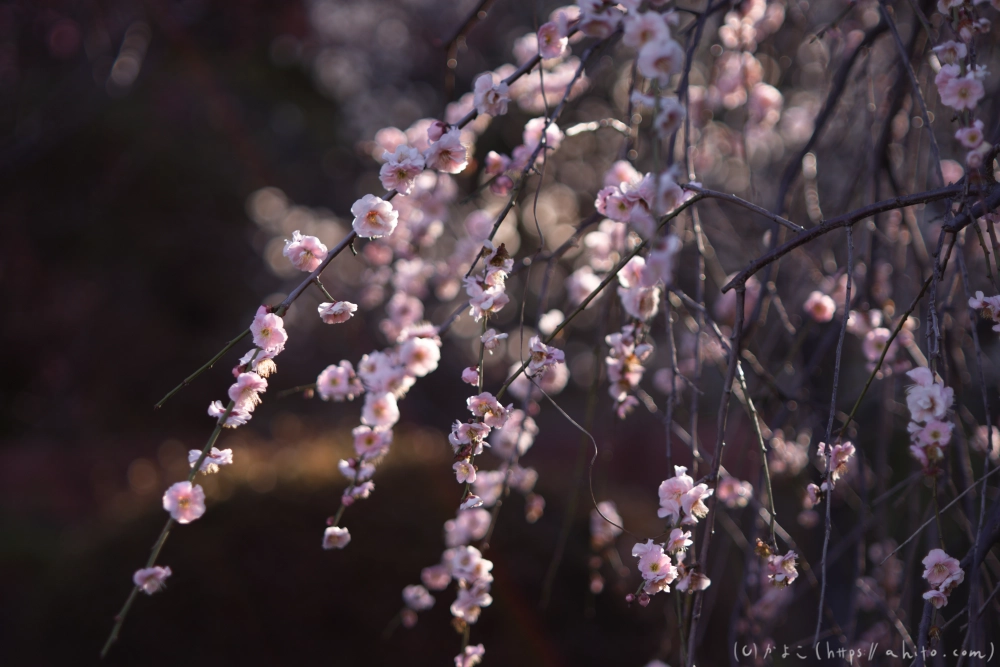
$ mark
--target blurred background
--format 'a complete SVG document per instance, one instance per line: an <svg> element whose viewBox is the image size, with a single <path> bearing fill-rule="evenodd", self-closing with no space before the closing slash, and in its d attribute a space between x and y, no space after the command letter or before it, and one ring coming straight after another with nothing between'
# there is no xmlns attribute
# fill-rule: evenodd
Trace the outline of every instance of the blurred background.
<svg viewBox="0 0 1000 667"><path fill-rule="evenodd" d="M283 242L296 229L334 245L350 228L349 206L364 193L379 192L373 140L378 129L445 115L447 105L469 90L475 75L509 61L517 39L544 23L557 3L486 3L489 14L454 41L480 0L73 2L21 2L0 5L0 284L6 305L0 338L7 355L0 404L0 665L92 665L164 519L162 491L187 473L187 450L201 448L213 426L204 409L227 389L241 346L157 411L151 406L247 325L260 303L276 303L301 279L280 254ZM467 390L456 378L475 356L467 317L449 331L441 367L407 395L391 453L375 477L377 492L346 514L353 541L346 551L323 552L321 533L345 486L336 462L348 454L359 405L326 403L284 390L313 382L323 367L388 345L373 316L325 328L314 315L320 294L307 293L285 317L290 339L264 403L249 426L224 434L218 446L234 449L236 464L204 480L209 510L200 521L175 528L160 560L174 570L165 593L138 599L107 664L449 664L461 641L451 626L446 592L412 630L395 626L401 590L441 556L442 528L459 501L445 434L463 412ZM578 473L592 446L555 411L542 406L537 443L523 461L537 469L546 513L529 525L519 495L506 502L487 557L495 563L494 601L472 632L492 665L638 665L676 652L673 610L660 595L646 610L624 604L639 577L607 571L604 592L593 590L588 497ZM842 11L798 2L788 7L791 28L758 49L763 78L786 91L783 112L738 134L748 122L740 99L724 105L720 71L699 64L692 75L707 148L694 156L706 184L767 204L786 160L811 134L829 70L879 21L869 7L817 40L809 35ZM612 496L633 531L657 534L655 487L666 477L663 416L643 409L621 423L603 386L597 395L595 490L600 501ZM534 211L550 248L563 242L586 214L622 139L598 132L565 142ZM866 145L856 112L867 107L870 80L858 75L819 147L831 168L816 175L815 156L789 218L819 220L819 193L839 213L864 181L850 146ZM743 572L741 524L754 510L735 506L719 524L704 652L718 664L728 662L732 607ZM709 268L710 304L726 276L767 245L766 224L709 202L712 224L721 225ZM569 107L563 125L622 115L630 63L613 50L591 60L586 72L592 87L609 92ZM592 378L604 363L594 352L597 311L581 316L567 354L572 376L559 404L582 422ZM812 360L796 397L807 408L828 404L832 325L804 329L789 360ZM364 259L344 253L326 274L326 286L381 304ZM726 449L729 473L758 484L759 455L749 423L738 414ZM844 249L829 247L817 258L792 258L797 303L824 278L840 278ZM517 146L524 121L539 114L520 109L479 138L476 157ZM777 483L778 512L810 555L821 536L796 522L801 498ZM814 613L776 615L791 599L765 601L788 643L811 635ZM720 374L706 372L699 436L713 443ZM503 239L511 250L539 246L534 219L517 211ZM813 424L798 424L782 445L803 472ZM536 307L541 271L511 278L509 291ZM487 383L498 384L521 352L512 345L487 362ZM451 300L432 301L425 316L439 324L456 308ZM860 387L867 373L861 363L846 366L846 385ZM502 330L516 328L518 309L512 304L498 318ZM907 101L897 144L913 142ZM567 267L559 267L550 302L562 300ZM463 194L475 189L475 165L457 180ZM773 396L761 407L796 410L796 402ZM551 567L564 529L568 538L558 569ZM846 593L829 592L833 607L846 609ZM765 337L765 348L780 359L786 351ZM914 291L900 270L902 301ZM874 90L889 90L876 67ZM650 369L670 367L662 352ZM627 564L631 541L618 543ZM804 324L795 308L787 326Z"/></svg>

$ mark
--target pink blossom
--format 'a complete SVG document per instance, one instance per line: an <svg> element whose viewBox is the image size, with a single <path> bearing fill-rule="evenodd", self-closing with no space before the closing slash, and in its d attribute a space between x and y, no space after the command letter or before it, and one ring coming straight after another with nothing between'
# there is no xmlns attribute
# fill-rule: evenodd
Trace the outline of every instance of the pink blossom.
<svg viewBox="0 0 1000 667"><path fill-rule="evenodd" d="M925 568L922 576L928 583L936 588L943 588L942 584L951 578L955 577L958 573L962 572L959 561L949 555L941 549L932 549L922 561Z"/></svg>
<svg viewBox="0 0 1000 667"><path fill-rule="evenodd" d="M276 314L268 311L266 306L260 306L250 327L254 344L262 350L280 352L283 348L287 338L282 318Z"/></svg>
<svg viewBox="0 0 1000 667"><path fill-rule="evenodd" d="M591 513L590 520L591 543L594 550L600 550L612 544L617 536L623 533L619 526L623 522L613 501L601 501Z"/></svg>
<svg viewBox="0 0 1000 667"><path fill-rule="evenodd" d="M967 49L966 45L960 42L952 41L947 41L931 49L937 56L942 65L958 65L960 61L964 60L967 54Z"/></svg>
<svg viewBox="0 0 1000 667"><path fill-rule="evenodd" d="M251 412L255 407L261 403L260 393L266 391L267 387L267 381L256 373L241 373L237 378L235 383L231 385L228 391L229 398L236 403L236 407L244 411Z"/></svg>
<svg viewBox="0 0 1000 667"><path fill-rule="evenodd" d="M939 89L941 100L944 105L959 111L966 109L973 110L985 94L985 90L982 81L971 75L952 78L944 87Z"/></svg>
<svg viewBox="0 0 1000 667"><path fill-rule="evenodd" d="M885 349L891 336L891 331L886 328L880 327L869 331L866 333L862 342L862 350L866 358L870 362L877 362ZM895 340L886 353L886 358L891 360L895 356L896 346Z"/></svg>
<svg viewBox="0 0 1000 667"><path fill-rule="evenodd" d="M683 530L679 528L675 528L671 530L669 538L665 546L667 551L671 553L683 552L693 543L691 539L691 532Z"/></svg>
<svg viewBox="0 0 1000 667"><path fill-rule="evenodd" d="M296 229L291 240L286 240L282 254L287 257L295 268L302 271L309 272L315 271L326 257L328 252L327 248L316 236L304 236Z"/></svg>
<svg viewBox="0 0 1000 667"><path fill-rule="evenodd" d="M474 83L474 103L478 113L493 116L500 116L507 113L510 96L509 87L494 74L490 72L485 72L477 77ZM500 169L495 175L501 173L506 169ZM494 161L493 169L497 167Z"/></svg>
<svg viewBox="0 0 1000 667"><path fill-rule="evenodd" d="M403 599L406 606L416 611L423 611L431 608L435 601L426 588L420 585L409 585L404 588L402 594Z"/></svg>
<svg viewBox="0 0 1000 667"><path fill-rule="evenodd" d="M421 580L426 587L431 590L442 590L447 587L452 578L446 566L442 565L437 565L424 568L421 572Z"/></svg>
<svg viewBox="0 0 1000 667"><path fill-rule="evenodd" d="M483 505L483 500L478 496L474 494L468 494L460 505L460 510L466 510L473 509L479 507Z"/></svg>
<svg viewBox="0 0 1000 667"><path fill-rule="evenodd" d="M637 65L639 73L648 78L657 80L661 86L668 86L671 76L681 71L685 57L682 47L671 38L648 43L639 50Z"/></svg>
<svg viewBox="0 0 1000 667"><path fill-rule="evenodd" d="M335 526L331 526L325 529L322 544L323 548L327 550L336 549L342 549L351 541L351 536L347 528Z"/></svg>
<svg viewBox="0 0 1000 667"><path fill-rule="evenodd" d="M385 162L380 169L380 180L385 190L394 190L402 195L409 195L417 177L425 169L425 159L418 149L402 144L395 148L394 152L385 151L382 156Z"/></svg>
<svg viewBox="0 0 1000 667"><path fill-rule="evenodd" d="M711 585L711 580L706 576L702 574L695 568L687 568L683 565L678 566L679 578L675 586L677 590L690 594L706 589Z"/></svg>
<svg viewBox="0 0 1000 667"><path fill-rule="evenodd" d="M830 480L834 483L848 471L848 462L855 452L855 448L851 442L845 442L844 443L832 446L829 450L830 472ZM820 442L818 448L818 454L823 459L825 467L827 459L827 444Z"/></svg>
<svg viewBox="0 0 1000 667"><path fill-rule="evenodd" d="M684 105L674 96L660 98L660 109L654 120L654 126L658 135L662 138L666 138L678 130L682 125L686 115L686 111Z"/></svg>
<svg viewBox="0 0 1000 667"><path fill-rule="evenodd" d="M318 305L318 313L323 322L329 324L336 324L345 322L351 318L358 309L357 305L347 301L338 301L334 302L324 302Z"/></svg>
<svg viewBox="0 0 1000 667"><path fill-rule="evenodd" d="M391 203L373 195L367 194L352 205L351 212L354 216L352 224L354 230L361 238L379 238L390 235L395 230L398 220L398 212L393 208Z"/></svg>
<svg viewBox="0 0 1000 667"><path fill-rule="evenodd" d="M479 367L467 367L462 372L461 378L463 382L472 385L478 385L479 379Z"/></svg>
<svg viewBox="0 0 1000 667"><path fill-rule="evenodd" d="M399 351L399 360L409 373L417 377L423 377L437 369L440 358L440 343L430 338L415 337L405 341Z"/></svg>
<svg viewBox="0 0 1000 667"><path fill-rule="evenodd" d="M488 176L498 176L506 172L509 167L511 159L508 156L499 154L494 151L490 151L486 156L484 168L484 173ZM481 237L480 240L486 238L488 234ZM492 227L492 221L489 226Z"/></svg>
<svg viewBox="0 0 1000 667"><path fill-rule="evenodd" d="M251 416L250 412L241 409L237 409L235 405L225 422L224 427L229 428L234 428L245 424L250 420ZM219 421L226 413L226 409L220 401L215 401L209 404L208 415Z"/></svg>
<svg viewBox="0 0 1000 667"><path fill-rule="evenodd" d="M908 375L913 379L917 380L918 384L907 387L907 406L914 421L919 422L927 422L944 417L952 404L954 393L953 389L936 382L925 384L926 378L930 376L930 372L926 367L909 371Z"/></svg>
<svg viewBox="0 0 1000 667"><path fill-rule="evenodd" d="M931 589L923 594L923 599L931 602L936 609L939 609L947 605L948 601L948 597L941 591L937 589Z"/></svg>
<svg viewBox="0 0 1000 667"><path fill-rule="evenodd" d="M568 47L568 39L560 28L558 24L554 22L549 22L544 24L538 29L537 34L539 53L541 57L546 59L559 58L566 54Z"/></svg>
<svg viewBox="0 0 1000 667"><path fill-rule="evenodd" d="M454 616L474 625L478 619L482 608L490 605L493 601L489 593L489 583L475 583L471 587L462 582L459 587L456 600L449 609Z"/></svg>
<svg viewBox="0 0 1000 667"><path fill-rule="evenodd" d="M935 83L939 91L943 91L944 89L950 81L960 76L961 72L961 66L958 64L948 64L941 67L935 77Z"/></svg>
<svg viewBox="0 0 1000 667"><path fill-rule="evenodd" d="M531 356L526 372L530 377L536 375L549 366L565 362L565 357L563 351L543 343L537 335L530 339L529 348Z"/></svg>
<svg viewBox="0 0 1000 667"><path fill-rule="evenodd" d="M460 132L457 128L452 128L445 133L426 150L425 155L427 167L443 172L453 174L462 173L468 164L468 152L466 147L462 144Z"/></svg>
<svg viewBox="0 0 1000 667"><path fill-rule="evenodd" d="M790 551L782 556L776 554L768 557L767 566L768 579L775 587L784 587L794 582L798 576L796 560L798 555L794 551Z"/></svg>
<svg viewBox="0 0 1000 667"><path fill-rule="evenodd" d="M385 428L393 426L399 419L400 415L395 396L389 392L367 393L362 411L362 423L375 428Z"/></svg>
<svg viewBox="0 0 1000 667"><path fill-rule="evenodd" d="M832 320L836 311L836 304L833 298L819 291L812 291L804 304L803 308L817 323L824 323Z"/></svg>
<svg viewBox="0 0 1000 667"><path fill-rule="evenodd" d="M983 122L977 118L971 126L962 128L955 132L955 138L961 142L965 148L976 149L983 143L984 139Z"/></svg>
<svg viewBox="0 0 1000 667"><path fill-rule="evenodd" d="M560 128L554 123L544 117L539 117L529 120L526 124L522 136L523 145L531 152L535 151L541 141L543 130L544 130L546 148L549 150L557 150L561 144L564 135Z"/></svg>
<svg viewBox="0 0 1000 667"><path fill-rule="evenodd" d="M472 464L468 459L465 459L454 463L453 468L458 483L472 483L476 481L477 476L475 467Z"/></svg>
<svg viewBox="0 0 1000 667"><path fill-rule="evenodd" d="M480 339L484 346L485 350L491 354L499 345L501 340L506 339L509 335L505 333L499 335L494 329L490 328L483 333Z"/></svg>
<svg viewBox="0 0 1000 667"><path fill-rule="evenodd" d="M345 360L336 365L331 365L324 369L317 378L317 390L323 399L337 401L350 400L364 392L364 388L356 376L352 364Z"/></svg>
<svg viewBox="0 0 1000 667"><path fill-rule="evenodd" d="M140 569L135 572L133 576L133 581L136 586L149 596L162 590L166 587L165 580L173 573L169 567L152 566L154 567Z"/></svg>
<svg viewBox="0 0 1000 667"><path fill-rule="evenodd" d="M653 544L639 557L638 569L644 580L651 582L663 582L663 586L660 590L669 591L667 585L673 582L677 576L677 570L670 558L661 545Z"/></svg>
<svg viewBox="0 0 1000 667"><path fill-rule="evenodd" d="M467 406L472 414L482 419L483 423L492 428L501 428L507 420L512 406L503 407L493 395L488 392L484 392L476 396L471 397L467 399Z"/></svg>
<svg viewBox="0 0 1000 667"><path fill-rule="evenodd" d="M656 315L659 307L661 292L659 287L644 287L638 286L630 289L619 286L618 292L623 308L630 316L643 321L647 321Z"/></svg>
<svg viewBox="0 0 1000 667"><path fill-rule="evenodd" d="M630 12L623 19L624 32L622 41L625 45L635 49L639 49L650 43L660 42L670 39L670 30L663 15L655 12L635 13Z"/></svg>
<svg viewBox="0 0 1000 667"><path fill-rule="evenodd" d="M741 481L725 474L720 480L717 487L717 498L729 508L745 507L753 494L753 486L748 482Z"/></svg>
<svg viewBox="0 0 1000 667"><path fill-rule="evenodd" d="M202 462L200 472L210 474L218 472L220 466L229 465L233 463L233 454L231 449L220 450L214 446ZM193 467L201 456L202 451L191 449L188 457L190 466Z"/></svg>
<svg viewBox="0 0 1000 667"><path fill-rule="evenodd" d="M174 484L166 491L163 497L163 506L170 514L173 519L181 524L186 524L197 519L205 513L205 496L201 485L193 485L187 481L183 481Z"/></svg>

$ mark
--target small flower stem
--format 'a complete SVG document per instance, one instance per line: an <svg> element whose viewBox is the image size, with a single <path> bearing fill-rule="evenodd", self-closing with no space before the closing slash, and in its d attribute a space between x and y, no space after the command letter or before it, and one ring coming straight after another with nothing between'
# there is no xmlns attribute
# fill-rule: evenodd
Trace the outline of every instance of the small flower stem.
<svg viewBox="0 0 1000 667"><path fill-rule="evenodd" d="M321 282L317 276L313 281L331 303L336 303L339 301L332 296Z"/></svg>
<svg viewBox="0 0 1000 667"><path fill-rule="evenodd" d="M187 386L203 373L211 368L227 353L242 340L250 334L250 329L248 328L241 333L224 346L221 350L202 366L186 378L162 398L159 402L155 404L154 409L159 409L168 400L181 390Z"/></svg>
<svg viewBox="0 0 1000 667"><path fill-rule="evenodd" d="M115 618L115 623L111 632L100 653L100 658L104 659L119 636L123 624L140 590L139 586L134 586L122 608ZM192 467L187 479L189 483L194 479L208 454L217 441L224 424L228 419L235 406L235 401L230 401L225 413L220 419L203 449L200 457ZM174 524L175 520L171 516L166 522L158 538L153 547L145 567L150 568L154 566Z"/></svg>

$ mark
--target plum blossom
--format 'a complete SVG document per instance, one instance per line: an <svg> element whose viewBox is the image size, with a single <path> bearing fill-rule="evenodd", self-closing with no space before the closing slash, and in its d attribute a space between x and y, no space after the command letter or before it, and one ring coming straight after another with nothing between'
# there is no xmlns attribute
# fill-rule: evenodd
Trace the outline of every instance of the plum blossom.
<svg viewBox="0 0 1000 667"><path fill-rule="evenodd" d="M480 372L478 367L467 367L462 372L461 378L463 382L472 385L478 385Z"/></svg>
<svg viewBox="0 0 1000 667"><path fill-rule="evenodd" d="M635 13L630 11L623 19L624 32L622 41L625 45L635 49L640 49L648 44L660 42L670 39L670 30L664 15L655 12Z"/></svg>
<svg viewBox="0 0 1000 667"><path fill-rule="evenodd" d="M186 524L201 517L205 511L205 495L201 486L187 481L174 483L163 495L163 507L177 523Z"/></svg>
<svg viewBox="0 0 1000 667"><path fill-rule="evenodd" d="M409 585L404 588L402 592L402 597L408 611L416 612L430 609L435 604L435 599L423 585ZM416 615L414 614L409 627L416 623Z"/></svg>
<svg viewBox="0 0 1000 667"><path fill-rule="evenodd" d="M339 402L345 400L350 400L364 392L364 388L356 375L352 364L345 360L336 365L330 365L319 374L316 384L317 390L323 400L333 400Z"/></svg>
<svg viewBox="0 0 1000 667"><path fill-rule="evenodd" d="M794 551L790 551L782 556L775 554L768 557L767 562L767 567L768 581L776 587L784 587L794 582L798 576L796 560L798 555Z"/></svg>
<svg viewBox="0 0 1000 667"><path fill-rule="evenodd" d="M542 342L538 336L530 338L529 347L531 355L526 371L529 376L533 376L538 374L548 367L565 362L565 356L562 350L549 346Z"/></svg>
<svg viewBox="0 0 1000 667"><path fill-rule="evenodd" d="M297 270L308 272L315 271L326 257L328 252L327 248L316 236L304 236L296 229L291 240L286 240L284 245L283 254Z"/></svg>
<svg viewBox="0 0 1000 667"><path fill-rule="evenodd" d="M616 537L624 532L620 527L622 520L613 501L602 501L591 511L590 522L591 546L595 551L599 551L613 544Z"/></svg>
<svg viewBox="0 0 1000 667"><path fill-rule="evenodd" d="M508 84L499 80L497 76L490 72L484 72L477 77L474 84L474 104L478 113L493 116L500 116L507 113L510 96ZM491 175L497 175L505 170L504 168ZM493 168L497 169L495 163Z"/></svg>
<svg viewBox="0 0 1000 667"><path fill-rule="evenodd" d="M282 318L276 314L269 311L267 306L260 306L250 327L254 343L260 350L281 352L287 339Z"/></svg>
<svg viewBox="0 0 1000 667"><path fill-rule="evenodd" d="M373 428L385 428L393 426L399 419L400 414L395 396L390 392L373 393L369 392L365 397L365 401L362 411L362 423Z"/></svg>
<svg viewBox="0 0 1000 667"><path fill-rule="evenodd" d="M637 61L637 67L640 74L645 77L656 80L662 86L667 86L672 75L680 72L683 65L685 56L682 48L674 39L665 39L648 43L640 49Z"/></svg>
<svg viewBox="0 0 1000 667"><path fill-rule="evenodd" d="M823 461L825 467L829 459L829 469L828 480L823 482L821 486L822 490L832 490L837 480L848 472L848 465L849 459L855 454L855 448L852 443L846 442L828 447L825 443L820 442L818 448L818 454Z"/></svg>
<svg viewBox="0 0 1000 667"><path fill-rule="evenodd" d="M985 138L984 133L984 128L982 120L976 119L971 126L962 128L956 131L955 138L962 143L963 146L970 149L976 149L983 143Z"/></svg>
<svg viewBox="0 0 1000 667"><path fill-rule="evenodd" d="M325 529L322 544L323 548L327 550L336 549L343 549L351 540L350 532L347 528L335 526L331 526Z"/></svg>
<svg viewBox="0 0 1000 667"><path fill-rule="evenodd" d="M541 57L546 59L559 58L566 54L568 47L568 39L557 23L553 22L544 23L538 30L537 35L538 46Z"/></svg>
<svg viewBox="0 0 1000 667"><path fill-rule="evenodd" d="M468 149L462 144L460 130L453 128L446 132L429 146L425 153L426 166L445 173L454 174L462 173L468 164Z"/></svg>
<svg viewBox="0 0 1000 667"><path fill-rule="evenodd" d="M357 305L347 301L337 301L335 302L324 302L319 304L318 311L320 317L325 324L336 324L345 322L351 318L358 309Z"/></svg>
<svg viewBox="0 0 1000 667"><path fill-rule="evenodd" d="M399 351L399 360L408 372L416 377L423 377L437 369L440 358L440 342L430 338L416 337L404 342Z"/></svg>
<svg viewBox="0 0 1000 667"><path fill-rule="evenodd" d="M389 236L396 229L399 213L393 208L391 203L373 195L367 194L352 205L351 212L354 216L352 224L354 230L361 238L378 238Z"/></svg>
<svg viewBox="0 0 1000 667"><path fill-rule="evenodd" d="M133 576L133 582L138 588L148 595L151 595L162 590L166 587L165 580L173 573L169 567L152 566L154 567L140 569L135 572Z"/></svg>
<svg viewBox="0 0 1000 667"><path fill-rule="evenodd" d="M235 405L223 425L225 428L234 428L246 424L250 419L252 415L248 410L237 409ZM221 420L227 411L220 401L215 401L209 404L208 414L217 420Z"/></svg>
<svg viewBox="0 0 1000 667"><path fill-rule="evenodd" d="M814 291L810 293L803 307L806 313L815 321L819 323L824 323L832 320L836 311L836 304L832 297L819 291Z"/></svg>
<svg viewBox="0 0 1000 667"><path fill-rule="evenodd" d="M236 381L228 390L228 397L235 402L235 407L246 412L252 412L255 407L261 403L260 393L267 390L267 381L256 373L241 373L237 376Z"/></svg>
<svg viewBox="0 0 1000 667"><path fill-rule="evenodd" d="M382 156L385 161L380 170L380 181L386 190L394 190L402 195L410 194L418 175L424 170L425 164L424 158L420 151L406 144L400 144L393 152L385 151Z"/></svg>
<svg viewBox="0 0 1000 667"><path fill-rule="evenodd" d="M942 103L947 106L959 111L966 109L974 110L986 92L982 82L971 73L965 76L957 76L948 80L944 86L939 88Z"/></svg>
<svg viewBox="0 0 1000 667"><path fill-rule="evenodd" d="M656 544L650 539L644 544L639 542L633 547L632 556L639 558L638 569L645 583L643 588L644 592L650 595L660 592L669 592L669 585L678 577L678 572L669 555L665 551L663 545Z"/></svg>
<svg viewBox="0 0 1000 667"><path fill-rule="evenodd" d="M924 593L923 598L930 601L937 609L947 605L948 597L954 588L961 584L964 580L965 575L958 560L948 555L944 550L938 548L930 551L922 561L925 568L922 576L931 586L931 590Z"/></svg>
<svg viewBox="0 0 1000 667"><path fill-rule="evenodd" d="M199 471L208 474L217 473L220 466L229 465L233 463L233 453L231 449L220 450L214 446L202 462ZM193 449L189 451L188 461L191 467L194 467L203 452Z"/></svg>
<svg viewBox="0 0 1000 667"><path fill-rule="evenodd" d="M506 407L502 406L496 398L490 392L484 392L467 399L467 405L471 413L475 416L481 418L483 423L492 428L500 428L505 424L509 416L509 412L512 408L512 404Z"/></svg>
<svg viewBox="0 0 1000 667"><path fill-rule="evenodd" d="M930 370L924 367L911 370L906 374L917 383L907 387L907 405L913 421L925 423L937 419L943 418L952 405L954 394L953 389L935 380Z"/></svg>
<svg viewBox="0 0 1000 667"><path fill-rule="evenodd" d="M673 524L693 524L707 515L708 509L703 501L714 494L714 489L709 489L705 483L695 485L693 479L686 474L687 467L675 466L675 476L662 482L658 491L660 502L660 508L657 515L661 518L669 518Z"/></svg>
<svg viewBox="0 0 1000 667"><path fill-rule="evenodd" d="M724 475L717 484L717 498L729 508L745 507L753 494L753 486L748 482L739 480L728 475Z"/></svg>
<svg viewBox="0 0 1000 667"><path fill-rule="evenodd" d="M457 482L461 484L464 483L473 483L476 481L477 477L475 466L467 459L456 462L453 466L455 473Z"/></svg>

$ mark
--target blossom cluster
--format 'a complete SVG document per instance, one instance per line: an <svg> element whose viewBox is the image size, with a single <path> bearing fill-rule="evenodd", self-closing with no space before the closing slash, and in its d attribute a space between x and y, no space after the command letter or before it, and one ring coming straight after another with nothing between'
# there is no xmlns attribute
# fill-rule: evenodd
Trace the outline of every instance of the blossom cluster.
<svg viewBox="0 0 1000 667"><path fill-rule="evenodd" d="M940 0L938 4L938 11L949 18L958 40L945 41L933 48L938 68L935 81L942 104L954 110L962 126L955 133L955 137L967 151L965 158L966 166L971 169L979 168L992 147L985 139L983 121L974 117L977 107L985 95L984 83L990 72L982 65L975 64L973 40L976 35L989 33L991 25L989 20L976 15L976 3L968 3L961 0Z"/></svg>
<svg viewBox="0 0 1000 667"><path fill-rule="evenodd" d="M943 450L950 442L954 425L946 419L954 398L954 389L947 387L926 367L912 369L907 375L916 383L907 387L907 406L912 417L907 429L911 437L910 453L920 462L926 474L936 474L938 465L944 458Z"/></svg>
<svg viewBox="0 0 1000 667"><path fill-rule="evenodd" d="M923 599L930 601L934 607L939 609L947 605L949 596L954 589L964 581L965 575L958 560L947 555L945 551L939 548L931 550L921 563L926 567L922 575L932 588L923 594Z"/></svg>

